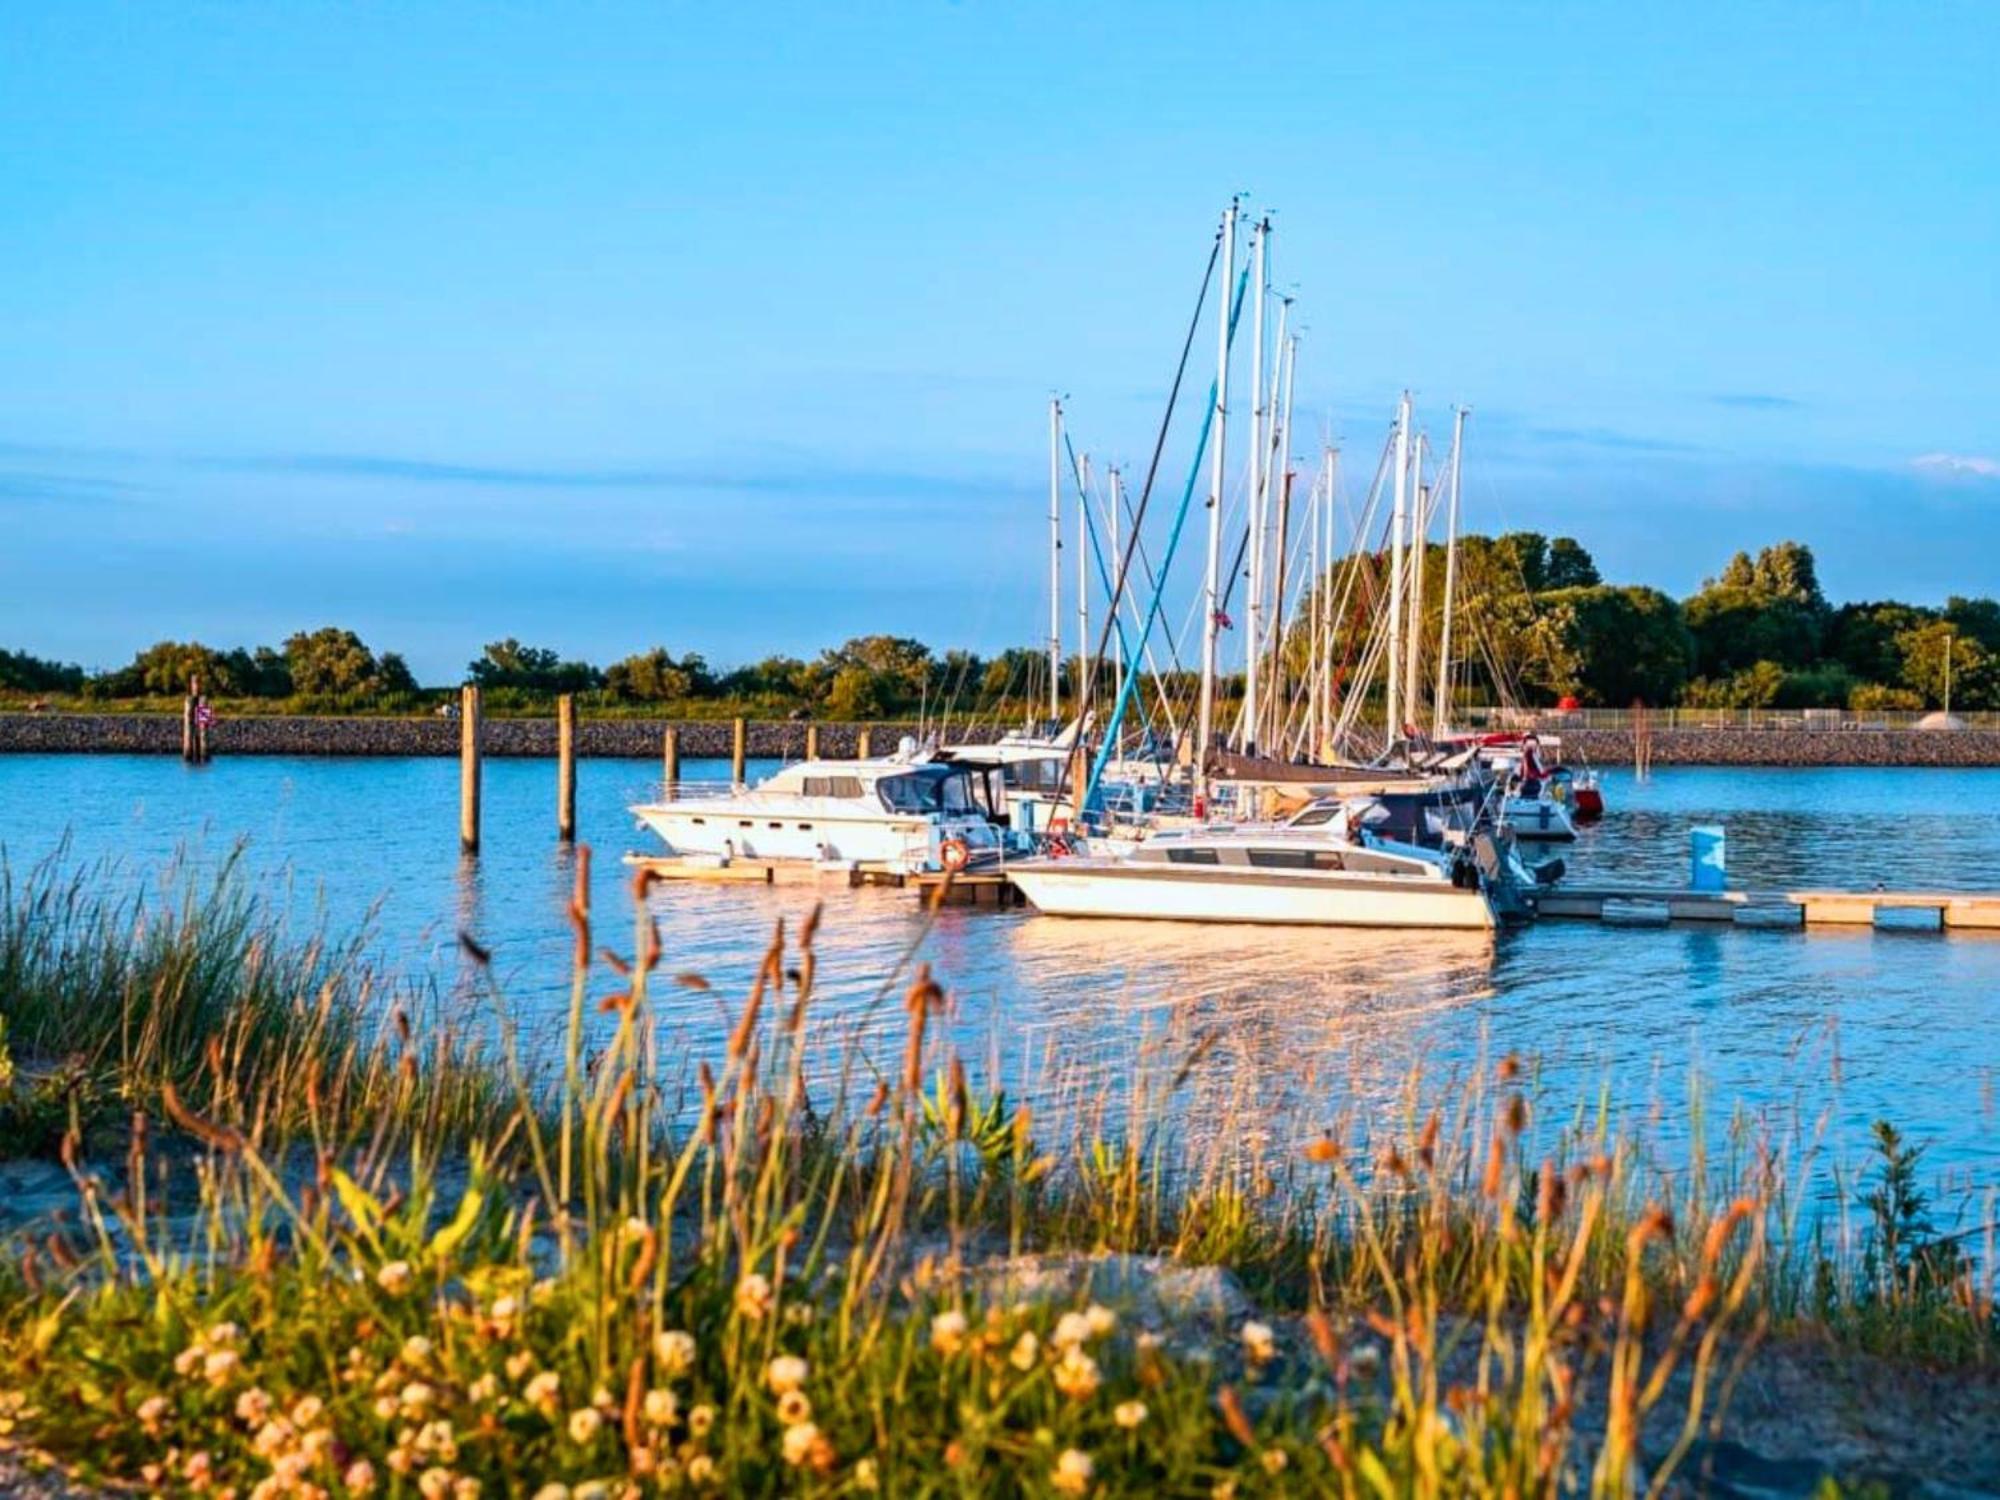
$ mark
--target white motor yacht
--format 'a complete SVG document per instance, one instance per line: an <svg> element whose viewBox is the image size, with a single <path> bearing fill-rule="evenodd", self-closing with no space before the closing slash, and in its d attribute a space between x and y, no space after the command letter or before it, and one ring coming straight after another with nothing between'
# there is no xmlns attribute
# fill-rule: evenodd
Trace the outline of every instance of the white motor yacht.
<svg viewBox="0 0 2000 1500"><path fill-rule="evenodd" d="M671 854L720 859L879 865L902 873L979 865L1000 857L1000 836L978 806L966 770L948 765L916 763L912 745L894 757L861 761L808 761L787 766L753 788L683 784L660 802L635 806L631 811L666 843Z"/></svg>
<svg viewBox="0 0 2000 1500"><path fill-rule="evenodd" d="M1227 825L1157 833L1119 856L1037 859L1009 866L1009 877L1040 911L1054 915L1366 927L1485 929L1528 910L1519 892L1534 880L1488 832L1438 850L1381 838L1368 830L1373 804L1323 798L1281 824Z"/></svg>

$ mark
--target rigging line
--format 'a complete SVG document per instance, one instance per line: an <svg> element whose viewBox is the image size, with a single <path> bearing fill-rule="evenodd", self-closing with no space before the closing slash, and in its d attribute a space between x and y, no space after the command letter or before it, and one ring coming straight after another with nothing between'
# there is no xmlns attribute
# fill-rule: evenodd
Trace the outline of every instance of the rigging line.
<svg viewBox="0 0 2000 1500"><path fill-rule="evenodd" d="M1131 562L1137 548L1162 458L1164 448L1209 289L1213 282L1222 247L1222 233L1218 230L1211 251L1157 434L1154 448L1115 581L1113 596L1109 602L1107 622L1100 630L1097 646L1093 652L1087 680L1093 680L1110 638L1110 623L1117 618L1118 606L1129 582ZM1137 663L1128 662L1128 673Z"/></svg>
<svg viewBox="0 0 2000 1500"><path fill-rule="evenodd" d="M1113 587L1113 582L1105 561L1096 526L1090 513L1089 498L1083 479L1079 460L1067 431L1064 432L1064 444L1069 457L1072 476L1076 482L1092 557L1096 563L1101 585L1113 603L1111 624L1116 628L1121 657L1129 663L1139 654L1130 651L1122 619L1118 615L1115 607L1119 596ZM1142 652L1154 679L1157 694L1159 676L1149 644ZM1172 722L1171 709L1167 708L1168 719ZM1095 682L1094 677L1085 680ZM1162 704L1165 709L1163 693Z"/></svg>
<svg viewBox="0 0 2000 1500"><path fill-rule="evenodd" d="M1201 463L1214 422L1217 381L1212 378L1208 401L1200 424L1193 459L1160 565L1163 577L1170 571L1184 528L1192 498L1200 477ZM1126 682L1115 703L1110 725L1096 755L1078 807L1079 816L1086 809L1102 778L1116 745L1116 737L1136 682L1136 673L1128 670ZM1232 298L1225 345L1232 345L1249 273L1246 267ZM1141 646L1147 641L1164 605L1164 590L1155 589L1140 634ZM1192 320L1172 392L1177 396L1193 341L1195 324ZM1220 249L1220 233L1211 256L1210 275ZM1150 495L1152 478L1149 474L1146 497L1142 497L1141 514ZM1175 760L1180 747L1175 745Z"/></svg>

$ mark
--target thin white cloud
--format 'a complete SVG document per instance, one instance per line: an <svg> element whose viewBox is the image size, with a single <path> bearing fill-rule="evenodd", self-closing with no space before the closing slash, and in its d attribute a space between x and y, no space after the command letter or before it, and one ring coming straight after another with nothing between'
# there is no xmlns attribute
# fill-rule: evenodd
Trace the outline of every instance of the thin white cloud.
<svg viewBox="0 0 2000 1500"><path fill-rule="evenodd" d="M1912 466L1920 471L1941 477L1958 478L2000 479L2000 459L1988 456L1936 452L1919 456L1912 460Z"/></svg>

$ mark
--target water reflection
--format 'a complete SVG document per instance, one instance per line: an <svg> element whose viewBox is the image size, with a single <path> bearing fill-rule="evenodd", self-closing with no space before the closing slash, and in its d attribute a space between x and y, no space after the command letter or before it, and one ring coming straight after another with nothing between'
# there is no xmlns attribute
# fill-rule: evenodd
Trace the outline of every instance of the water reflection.
<svg viewBox="0 0 2000 1500"><path fill-rule="evenodd" d="M1675 930L1638 933L1556 922L1501 938L1056 921L1020 913L950 910L930 921L900 892L825 891L815 1034L895 1056L910 959L930 962L953 997L943 1032L967 1061L1021 1093L1109 1112L1202 1049L1183 1087L1190 1122L1233 1143L1292 1142L1345 1115L1391 1108L1411 1066L1441 1079L1506 1050L1531 1058L1551 1109L1597 1098L1653 1113L1669 1146L1703 1113L1691 1076L1703 1075L1711 1120L1740 1104L1801 1135L1824 1123L1829 1146L1857 1160L1875 1118L1892 1118L1929 1149L1926 1164L1978 1183L2000 1179L1995 1073L2000 1063L2000 937ZM451 761L220 760L198 775L165 758L0 756L0 841L17 868L71 839L73 861L120 857L129 880L151 882L183 845L211 866L246 838L245 868L306 923L316 910L348 928L379 902L378 951L451 989L463 976L455 934L468 929L487 947L528 1046L560 1035L572 942L565 917L577 857L554 840L554 772L545 762L497 760L487 765L485 846L475 862L458 858L456 767ZM1606 775L1611 815L1566 854L1578 880L1684 881L1691 825L1718 821L1728 829L1731 880L1740 885L2000 886L2000 820L1978 813L2000 801L2000 771L1727 772L1667 769L1642 786L1620 771ZM701 973L715 988L662 991L663 1042L671 1075L718 1051L775 922L796 927L822 893L810 888L672 885L650 897L667 948L663 974ZM625 808L656 790L653 763L584 760L579 767L580 835L595 849L590 888L599 945L631 951L626 851L645 845ZM688 762L684 775L725 775L723 765Z"/></svg>

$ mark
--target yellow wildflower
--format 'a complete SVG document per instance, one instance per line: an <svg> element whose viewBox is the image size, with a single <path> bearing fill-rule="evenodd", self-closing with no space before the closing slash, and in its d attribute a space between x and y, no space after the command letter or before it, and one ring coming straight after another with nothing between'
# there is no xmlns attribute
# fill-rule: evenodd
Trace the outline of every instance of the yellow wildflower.
<svg viewBox="0 0 2000 1500"><path fill-rule="evenodd" d="M1030 1371L1035 1365L1039 1356L1039 1341L1034 1331L1030 1330L1022 1333L1016 1341L1009 1355L1009 1360L1013 1367L1022 1372Z"/></svg>
<svg viewBox="0 0 2000 1500"><path fill-rule="evenodd" d="M670 1379L684 1375L692 1369L697 1355L697 1345L691 1334L680 1330L668 1330L657 1334L655 1341L655 1359L662 1375Z"/></svg>
<svg viewBox="0 0 2000 1500"><path fill-rule="evenodd" d="M376 1475L373 1465L364 1457L351 1463L344 1472L342 1480L343 1486L350 1495L363 1496L370 1494L376 1486Z"/></svg>
<svg viewBox="0 0 2000 1500"><path fill-rule="evenodd" d="M759 1321L770 1311L772 1292L768 1279L761 1274L752 1272L746 1275L739 1281L735 1295L735 1309L740 1316L750 1321Z"/></svg>
<svg viewBox="0 0 2000 1500"><path fill-rule="evenodd" d="M603 1424L602 1415L593 1407L583 1407L570 1412L567 1429L570 1440L580 1445L588 1445L598 1436Z"/></svg>
<svg viewBox="0 0 2000 1500"><path fill-rule="evenodd" d="M781 1355L772 1359L767 1365L765 1375L767 1387L776 1395L782 1395L799 1389L809 1376L809 1367L807 1361L795 1355Z"/></svg>
<svg viewBox="0 0 2000 1500"><path fill-rule="evenodd" d="M271 1408L270 1397L261 1388L251 1387L239 1394L234 1408L236 1417L247 1425L258 1426L263 1424Z"/></svg>
<svg viewBox="0 0 2000 1500"><path fill-rule="evenodd" d="M863 1457L855 1464L852 1474L854 1486L860 1491L873 1492L879 1488L879 1479L875 1460L871 1457Z"/></svg>
<svg viewBox="0 0 2000 1500"><path fill-rule="evenodd" d="M777 1414L781 1423L792 1426L808 1422L812 1414L811 1403L804 1393L798 1390L788 1390L780 1397L777 1404Z"/></svg>
<svg viewBox="0 0 2000 1500"><path fill-rule="evenodd" d="M1266 1324L1253 1320L1244 1323L1240 1331L1241 1340L1247 1359L1254 1364L1262 1364L1275 1358L1276 1352L1274 1331Z"/></svg>
<svg viewBox="0 0 2000 1500"><path fill-rule="evenodd" d="M409 1262L398 1260L383 1265L376 1274L376 1281L381 1290L393 1297L401 1296L410 1289L414 1282L414 1275Z"/></svg>
<svg viewBox="0 0 2000 1500"><path fill-rule="evenodd" d="M1052 1344L1059 1349L1076 1348L1087 1342L1094 1332L1088 1317L1082 1313L1067 1312L1059 1319L1051 1338Z"/></svg>
<svg viewBox="0 0 2000 1500"><path fill-rule="evenodd" d="M1095 1393L1100 1384L1100 1372L1096 1361L1078 1347L1070 1347L1054 1367L1053 1377L1057 1390L1074 1400L1086 1400Z"/></svg>
<svg viewBox="0 0 2000 1500"><path fill-rule="evenodd" d="M646 1422L653 1427L662 1428L672 1426L678 1419L678 1397L670 1390L656 1388L646 1391L642 1405L642 1413Z"/></svg>
<svg viewBox="0 0 2000 1500"><path fill-rule="evenodd" d="M1117 1315L1110 1309L1100 1304L1093 1303L1085 1311L1084 1317L1094 1335L1102 1337L1111 1333L1117 1325Z"/></svg>
<svg viewBox="0 0 2000 1500"><path fill-rule="evenodd" d="M1266 1472L1274 1476L1282 1472L1288 1466L1288 1456L1282 1449L1273 1448L1265 1450L1261 1456L1261 1463Z"/></svg>
<svg viewBox="0 0 2000 1500"><path fill-rule="evenodd" d="M1051 1475L1051 1486L1060 1493L1079 1496L1087 1493L1094 1470L1093 1462L1086 1453L1073 1448L1064 1450L1059 1456Z"/></svg>
<svg viewBox="0 0 2000 1500"><path fill-rule="evenodd" d="M969 1323L963 1313L956 1310L949 1310L935 1315L931 1324L931 1344L937 1352L947 1357L955 1355L963 1349Z"/></svg>
<svg viewBox="0 0 2000 1500"><path fill-rule="evenodd" d="M702 1436L710 1430L715 1419L715 1408L705 1402L692 1408L688 1415L689 1432L696 1437Z"/></svg>
<svg viewBox="0 0 2000 1500"><path fill-rule="evenodd" d="M1113 1411L1114 1420L1119 1427L1129 1430L1135 1429L1144 1423L1150 1413L1144 1401L1128 1400L1118 1404Z"/></svg>

